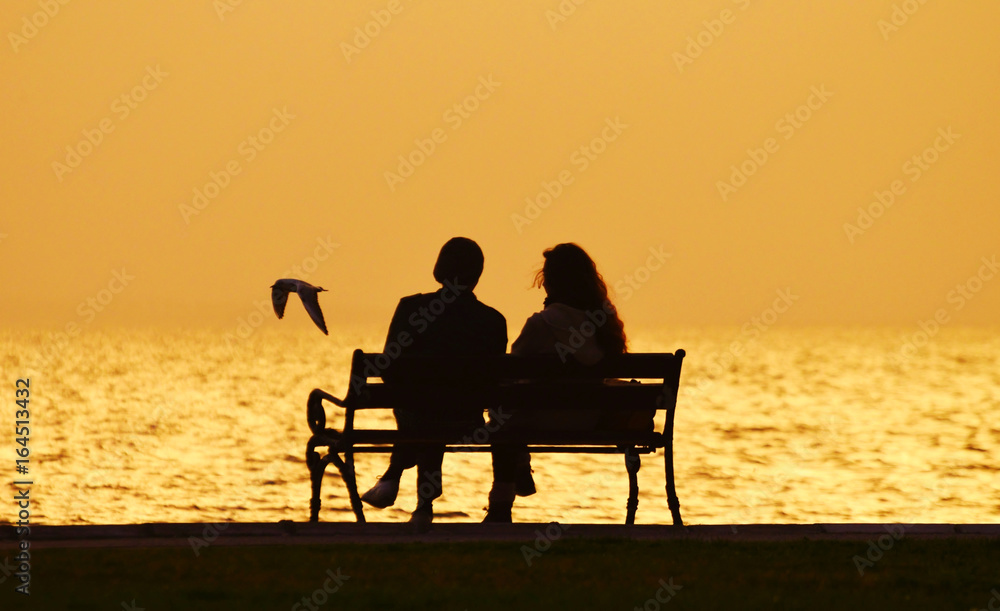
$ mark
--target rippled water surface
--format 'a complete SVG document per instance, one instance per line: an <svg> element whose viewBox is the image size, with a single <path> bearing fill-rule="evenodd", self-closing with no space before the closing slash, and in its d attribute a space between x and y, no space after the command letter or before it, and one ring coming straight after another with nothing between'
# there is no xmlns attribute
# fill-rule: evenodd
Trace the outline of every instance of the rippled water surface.
<svg viewBox="0 0 1000 611"><path fill-rule="evenodd" d="M748 342L738 328L632 331L632 351L687 351L675 423L677 487L686 523L797 523L863 521L930 522L995 522L1000 520L1000 333L995 329L944 329L910 358L896 358L914 330L842 329L774 329L742 348L730 348L734 341ZM10 482L14 477L14 381L30 376L32 521L47 524L307 520L310 490L304 452L309 433L305 415L306 396L316 386L342 397L348 380L350 353L356 347L377 352L384 332L332 331L329 338L316 333L263 328L244 341L212 332L105 331L83 334L56 351L50 333L0 332L8 424L0 443ZM539 494L516 502L514 520L612 523L624 520L627 480L621 456L537 455L533 461ZM435 505L440 521L480 521L491 481L489 454L448 454L445 460L445 495ZM662 454L642 457L639 523L667 523ZM323 521L353 520L343 487L332 466L323 487ZM367 511L368 520L404 520L415 503L415 476L407 473L395 508ZM358 456L359 485L366 490L387 465L387 455ZM13 511L3 511L0 520L9 522Z"/></svg>

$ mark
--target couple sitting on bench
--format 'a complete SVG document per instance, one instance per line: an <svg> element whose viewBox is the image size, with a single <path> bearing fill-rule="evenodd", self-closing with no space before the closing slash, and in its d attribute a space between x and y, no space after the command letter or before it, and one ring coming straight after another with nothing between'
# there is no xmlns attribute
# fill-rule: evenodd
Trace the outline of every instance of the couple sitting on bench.
<svg viewBox="0 0 1000 611"><path fill-rule="evenodd" d="M483 270L484 256L478 244L467 238L452 238L442 247L434 269L434 277L443 287L435 292L401 298L390 324L385 353L392 344L406 355L430 355L485 356L505 354L507 343L506 319L496 310L478 301L473 292ZM536 274L535 285L545 289L544 309L528 318L518 338L511 345L512 355L558 355L566 360L569 355L582 365L593 365L606 356L626 353L626 341L623 325L609 299L607 288L591 257L578 245L566 242L545 251L543 268ZM385 508L395 503L401 476L405 469L417 466L418 503L410 522L428 524L433 518L433 500L442 494L441 478L444 444L398 445L392 451L389 467L376 484L360 498L372 507ZM535 494L527 448L507 445L492 447L493 481L485 522L510 522L514 497ZM461 396L443 399L436 395L432 410L420 409L414 396L413 409L394 409L398 429L409 433L451 431L466 433L484 425L482 410L463 408ZM589 430L633 424L649 429L653 421L641 423L606 422L604 414L558 410L517 413L516 406L503 406L509 417L503 428L532 428L558 430ZM381 376L387 384L406 383L394 378L391 364ZM595 331L581 334L581 327Z"/></svg>

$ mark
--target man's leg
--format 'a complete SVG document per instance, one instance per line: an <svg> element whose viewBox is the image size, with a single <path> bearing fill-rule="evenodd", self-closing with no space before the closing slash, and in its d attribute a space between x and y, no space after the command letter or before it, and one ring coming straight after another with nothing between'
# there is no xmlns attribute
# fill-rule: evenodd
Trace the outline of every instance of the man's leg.
<svg viewBox="0 0 1000 611"><path fill-rule="evenodd" d="M417 452L417 506L411 515L410 522L423 529L428 528L433 520L433 500L441 496L442 492L442 467L444 451L444 445L434 444L435 445L420 446Z"/></svg>
<svg viewBox="0 0 1000 611"><path fill-rule="evenodd" d="M413 445L407 444L394 447L390 457L390 464L382 478L387 478L398 481L404 470L417 466L420 454L418 448ZM420 420L414 412L404 409L398 408L393 410L397 425L397 431L409 433L420 429Z"/></svg>
<svg viewBox="0 0 1000 611"><path fill-rule="evenodd" d="M384 508L394 504L398 491L400 478L405 470L417 465L419 454L418 449L411 445L398 445L393 447L390 457L390 462L388 467L376 484L361 497L363 501L377 508ZM401 431L409 431L415 427L416 417L409 411L395 408L394 413L397 423L397 429Z"/></svg>
<svg viewBox="0 0 1000 611"><path fill-rule="evenodd" d="M418 502L411 521L429 523L433 518L433 501L442 495L442 469L445 443L420 445L416 450L417 472ZM419 426L434 432L446 434L457 440L465 436L473 434L476 429L484 425L482 412L463 409L443 412L432 419L424 420Z"/></svg>
<svg viewBox="0 0 1000 611"><path fill-rule="evenodd" d="M420 446L417 465L418 509L423 505L429 505L442 494L442 470L444 451L444 445Z"/></svg>

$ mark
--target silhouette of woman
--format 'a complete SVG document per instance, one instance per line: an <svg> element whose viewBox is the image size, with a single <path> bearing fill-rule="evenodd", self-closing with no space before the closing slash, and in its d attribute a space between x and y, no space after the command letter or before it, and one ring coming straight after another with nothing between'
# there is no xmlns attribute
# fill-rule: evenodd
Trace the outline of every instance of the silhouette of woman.
<svg viewBox="0 0 1000 611"><path fill-rule="evenodd" d="M519 336L511 345L511 353L518 355L558 355L566 361L571 358L584 365L593 365L606 356L624 354L627 350L624 326L609 298L607 287L593 260L581 247L573 243L562 243L543 252L544 265L536 274L534 286L545 289L544 309L528 318ZM492 449L494 481L489 497L489 508L484 522L511 522L511 510L516 496L529 496L535 492L530 466L530 456L524 447L496 446ZM515 407L509 425L515 428L593 429L600 426L601 414L594 412L558 410L517 414Z"/></svg>

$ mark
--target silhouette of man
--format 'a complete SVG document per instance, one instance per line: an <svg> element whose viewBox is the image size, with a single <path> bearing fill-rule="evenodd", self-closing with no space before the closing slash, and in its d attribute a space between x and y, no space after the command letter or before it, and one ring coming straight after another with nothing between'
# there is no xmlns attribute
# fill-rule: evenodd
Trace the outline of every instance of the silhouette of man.
<svg viewBox="0 0 1000 611"><path fill-rule="evenodd" d="M471 239L456 236L444 244L432 273L442 288L432 293L415 294L401 299L391 320L384 352L388 354L480 356L505 354L507 345L506 320L498 311L480 302L473 292L483 271L484 257L479 245ZM433 519L433 500L441 495L441 469L445 447L440 444L407 445L401 444L393 448L389 467L376 484L361 499L374 507L385 508L395 503L402 471L417 465L418 504L409 521L428 525ZM394 410L398 430L410 433L423 431L467 433L484 424L482 405L463 406L462 397L434 397L434 405L428 405L415 393L410 403ZM390 363L381 376L387 384L405 386L410 381L401 378ZM447 372L442 372L442 377L447 379Z"/></svg>

